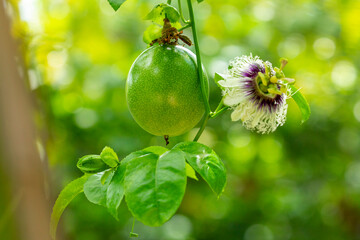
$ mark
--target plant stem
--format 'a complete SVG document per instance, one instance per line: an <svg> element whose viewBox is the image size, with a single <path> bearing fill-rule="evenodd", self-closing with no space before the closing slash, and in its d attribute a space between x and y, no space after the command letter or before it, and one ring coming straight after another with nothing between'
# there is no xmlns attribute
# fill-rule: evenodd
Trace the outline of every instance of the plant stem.
<svg viewBox="0 0 360 240"><path fill-rule="evenodd" d="M185 24L189 24L190 21L185 19L183 15L181 3L181 0L178 0L178 6L180 14L181 19Z"/></svg>
<svg viewBox="0 0 360 240"><path fill-rule="evenodd" d="M130 233L130 238L137 237L138 237L138 234L134 233L133 230L134 232L135 220L136 220L134 216L133 220L132 229Z"/></svg>
<svg viewBox="0 0 360 240"><path fill-rule="evenodd" d="M224 112L230 107L227 106L223 107L223 100L222 98L216 109L214 112L210 112L210 114L205 115L202 120L200 129L199 130L193 141L197 142L203 132L209 119L211 118L215 118L220 115Z"/></svg>
<svg viewBox="0 0 360 240"><path fill-rule="evenodd" d="M210 114L205 114L202 120L201 125L201 126L194 139L192 140L195 142L197 142L202 134L205 128L210 117Z"/></svg>
<svg viewBox="0 0 360 240"><path fill-rule="evenodd" d="M222 113L230 107L225 106L224 108L223 105L224 107L223 102L223 98L222 98L215 111L213 112L211 112L210 116L211 118L215 118L221 114Z"/></svg>
<svg viewBox="0 0 360 240"><path fill-rule="evenodd" d="M211 116L211 118L215 118L221 114L228 109L230 108L227 106L225 107L224 107L221 109L217 111L212 113Z"/></svg>
<svg viewBox="0 0 360 240"><path fill-rule="evenodd" d="M135 221L135 217L133 217L133 221L131 233L132 232L134 231ZM171 0L170 1L171 3Z"/></svg>
<svg viewBox="0 0 360 240"><path fill-rule="evenodd" d="M215 113L221 109L223 105L223 98L222 98L217 107L214 113Z"/></svg>
<svg viewBox="0 0 360 240"><path fill-rule="evenodd" d="M196 52L197 66L198 77L200 81L201 85L202 95L205 106L205 115L209 115L211 110L209 104L207 91L205 82L206 80L203 76L202 65L200 53L200 50L197 37L196 27L193 10L191 0L187 0L188 7L190 19L190 23L192 28L193 38L194 43Z"/></svg>
<svg viewBox="0 0 360 240"><path fill-rule="evenodd" d="M202 64L201 59L200 50L197 37L196 26L195 21L192 4L191 0L187 0L188 9L189 13L190 20L190 24L192 28L193 38L194 43L195 47L197 63L197 67L198 77L200 81L201 85L201 89L202 93L203 101L205 105L205 113L201 123L201 126L198 132L193 141L197 141L200 137L206 126L208 119L209 121L211 111L210 108L207 91L206 86L206 82L205 84L206 79L204 79L202 69Z"/></svg>
<svg viewBox="0 0 360 240"><path fill-rule="evenodd" d="M191 24L188 24L178 29L179 32L187 28L191 27Z"/></svg>

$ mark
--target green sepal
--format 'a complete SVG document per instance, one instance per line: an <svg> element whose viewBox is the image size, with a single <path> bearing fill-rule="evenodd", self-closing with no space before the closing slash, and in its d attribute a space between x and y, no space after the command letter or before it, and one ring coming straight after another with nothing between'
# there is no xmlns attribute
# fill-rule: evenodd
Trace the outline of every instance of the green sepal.
<svg viewBox="0 0 360 240"><path fill-rule="evenodd" d="M61 216L65 209L74 198L83 191L83 187L89 176L85 175L71 182L67 185L65 187L60 193L54 205L53 210L51 216L50 229L50 233L53 240L57 239L56 238L56 232L58 224L59 221Z"/></svg>
<svg viewBox="0 0 360 240"><path fill-rule="evenodd" d="M117 11L120 7L126 0L108 0L109 3L114 10Z"/></svg>
<svg viewBox="0 0 360 240"><path fill-rule="evenodd" d="M103 162L102 157L101 159L100 155L88 155L81 157L78 161L77 166L83 173L87 173L91 174L101 172L109 168L109 166Z"/></svg>
<svg viewBox="0 0 360 240"><path fill-rule="evenodd" d="M213 191L218 197L223 192L226 184L226 170L224 164L214 151L210 148L204 145L197 142L182 142L178 144L172 149L178 149L182 151L185 155L186 160L191 166L208 184Z"/></svg>
<svg viewBox="0 0 360 240"><path fill-rule="evenodd" d="M299 108L302 115L302 123L303 123L308 120L311 114L311 110L309 105L306 99L296 87L292 85L289 85L291 90L292 97L295 102Z"/></svg>
<svg viewBox="0 0 360 240"><path fill-rule="evenodd" d="M157 5L147 14L144 19L153 21L153 22L162 26L164 22L163 21L164 18L167 17L171 23L177 23L180 18L180 14L177 9L170 5L166 3L161 3Z"/></svg>
<svg viewBox="0 0 360 240"><path fill-rule="evenodd" d="M221 80L225 80L226 78L227 77L223 74L222 74L215 72L214 81L219 88L223 90L225 88L221 86L218 82Z"/></svg>
<svg viewBox="0 0 360 240"><path fill-rule="evenodd" d="M102 151L100 155L100 156L104 163L105 163L112 168L118 166L119 162L118 156L112 148L106 146Z"/></svg>

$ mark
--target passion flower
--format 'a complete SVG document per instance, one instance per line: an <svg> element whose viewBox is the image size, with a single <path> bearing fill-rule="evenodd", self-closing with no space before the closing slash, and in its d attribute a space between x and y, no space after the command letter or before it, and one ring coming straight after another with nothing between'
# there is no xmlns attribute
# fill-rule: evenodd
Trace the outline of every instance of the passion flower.
<svg viewBox="0 0 360 240"><path fill-rule="evenodd" d="M224 104L231 107L233 111L230 118L234 121L241 120L245 128L262 134L266 134L275 131L278 126L282 126L285 123L288 106L286 102L287 98L291 95L289 85L294 83L294 79L286 78L282 71L287 63L287 59L280 59L281 64L280 68L273 68L270 62L261 60L258 56L253 57L251 53L249 56L238 57L231 61L224 79L218 82L222 88Z"/></svg>

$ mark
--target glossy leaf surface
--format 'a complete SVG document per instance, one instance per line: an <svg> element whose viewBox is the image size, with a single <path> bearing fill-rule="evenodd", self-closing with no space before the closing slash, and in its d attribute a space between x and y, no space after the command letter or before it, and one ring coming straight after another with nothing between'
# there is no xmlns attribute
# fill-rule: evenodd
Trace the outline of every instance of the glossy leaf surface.
<svg viewBox="0 0 360 240"><path fill-rule="evenodd" d="M221 160L214 151L210 148L204 145L197 142L183 142L176 145L173 149L180 149L185 155L187 161L195 171L201 175L203 179L207 182L212 190L219 196L223 191L226 184L226 170Z"/></svg>
<svg viewBox="0 0 360 240"><path fill-rule="evenodd" d="M151 226L159 226L166 222L177 210L181 202L185 192L186 182L185 160L183 154L177 150L172 150L160 155L153 153L146 154L131 160L127 165L125 180L125 191L126 199L129 209L136 218L145 224Z"/></svg>

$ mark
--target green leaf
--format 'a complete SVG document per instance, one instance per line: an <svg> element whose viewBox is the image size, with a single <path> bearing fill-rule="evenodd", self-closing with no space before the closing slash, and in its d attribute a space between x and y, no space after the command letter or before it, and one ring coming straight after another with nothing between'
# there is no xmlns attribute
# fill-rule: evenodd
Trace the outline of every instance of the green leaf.
<svg viewBox="0 0 360 240"><path fill-rule="evenodd" d="M130 154L122 160L120 165L117 169L112 177L110 184L107 190L106 201L106 205L108 210L114 218L118 220L118 214L117 210L121 202L124 195L124 180L126 169L126 165L132 160L138 157L153 153L160 155L169 150L163 147L157 146L152 146L142 150L134 152Z"/></svg>
<svg viewBox="0 0 360 240"><path fill-rule="evenodd" d="M108 0L109 3L114 10L117 11L120 7L126 0Z"/></svg>
<svg viewBox="0 0 360 240"><path fill-rule="evenodd" d="M143 36L143 41L148 44L149 44L154 40L161 37L162 35L162 27L161 27L158 25L152 24L144 31Z"/></svg>
<svg viewBox="0 0 360 240"><path fill-rule="evenodd" d="M109 170L104 171L104 173L101 178L101 183L104 185L107 179L111 174L112 173L115 171L112 169L107 169Z"/></svg>
<svg viewBox="0 0 360 240"><path fill-rule="evenodd" d="M311 110L309 105L306 99L296 87L292 85L290 85L290 88L293 94L292 97L299 108L302 115L302 123L303 123L308 120L311 114Z"/></svg>
<svg viewBox="0 0 360 240"><path fill-rule="evenodd" d="M119 220L118 217L118 208L120 205L124 195L124 179L125 175L126 167L125 165L122 165L118 167L113 176L109 186L107 190L106 199L106 205L111 215L117 220Z"/></svg>
<svg viewBox="0 0 360 240"><path fill-rule="evenodd" d="M90 176L84 185L84 191L85 195L90 202L106 207L107 207L106 203L107 195L107 190L111 181L113 174L114 176L114 171L112 171L110 175L107 178L104 184L101 183L101 180L105 172L101 172Z"/></svg>
<svg viewBox="0 0 360 240"><path fill-rule="evenodd" d="M197 0L198 3L200 3L204 1L205 0Z"/></svg>
<svg viewBox="0 0 360 240"><path fill-rule="evenodd" d="M119 163L118 157L114 150L111 148L106 146L102 151L100 155L100 156L104 163L105 163L112 168L117 167Z"/></svg>
<svg viewBox="0 0 360 240"><path fill-rule="evenodd" d="M164 22L163 21L164 17L165 19L165 14L171 23L174 23L179 21L180 15L177 9L170 5L165 3L161 3L161 4L156 5L151 11L144 19L153 21L153 22L162 26Z"/></svg>
<svg viewBox="0 0 360 240"><path fill-rule="evenodd" d="M204 145L197 142L183 142L176 145L173 149L179 149L184 152L187 162L193 167L195 171L201 175L203 179L207 182L211 189L219 196L224 190L226 183L226 170L223 163L214 151L210 148Z"/></svg>
<svg viewBox="0 0 360 240"><path fill-rule="evenodd" d="M82 172L87 173L93 174L94 173L101 172L109 168L108 165L105 164L99 155L87 155L80 158L77 164L77 166Z"/></svg>
<svg viewBox="0 0 360 240"><path fill-rule="evenodd" d="M136 218L145 224L151 226L159 226L166 222L175 213L179 206L185 193L186 181L185 159L181 151L177 150L172 150L160 155L153 153L149 153L133 159L127 163L127 168L124 182L126 201L130 211Z"/></svg>
<svg viewBox="0 0 360 240"><path fill-rule="evenodd" d="M159 155L161 155L166 152L168 151L168 149L160 146L150 146L152 147L145 148L145 149L134 152L125 157L121 162L121 164L126 164L132 160L141 156L143 156L152 153Z"/></svg>
<svg viewBox="0 0 360 240"><path fill-rule="evenodd" d="M158 146L151 146L146 148L142 150L140 151L142 151L150 153L155 153L153 154L161 155L170 150L164 147Z"/></svg>
<svg viewBox="0 0 360 240"><path fill-rule="evenodd" d="M198 179L196 175L195 171L187 162L186 164L186 175L189 177L198 181Z"/></svg>
<svg viewBox="0 0 360 240"><path fill-rule="evenodd" d="M85 175L71 182L62 190L57 199L54 205L52 214L51 216L50 231L52 239L56 240L56 232L58 223L60 218L62 214L65 209L69 204L79 193L83 192L83 187L85 182L87 181L88 177L89 176Z"/></svg>

